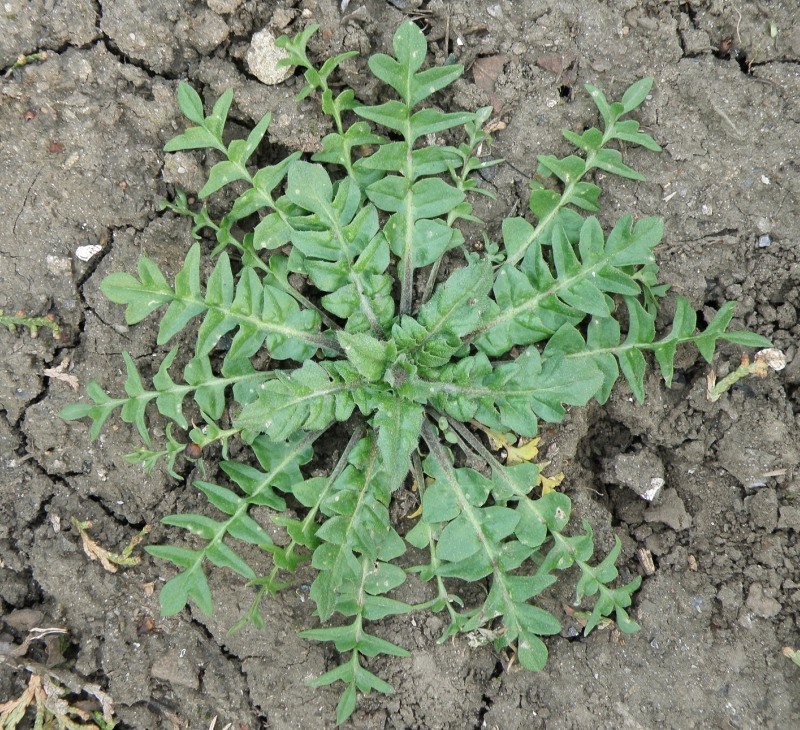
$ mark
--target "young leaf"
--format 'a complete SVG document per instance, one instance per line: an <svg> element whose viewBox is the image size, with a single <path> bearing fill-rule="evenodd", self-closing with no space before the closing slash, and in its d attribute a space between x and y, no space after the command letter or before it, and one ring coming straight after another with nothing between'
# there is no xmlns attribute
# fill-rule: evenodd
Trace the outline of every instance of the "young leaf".
<svg viewBox="0 0 800 730"><path fill-rule="evenodd" d="M302 367L287 375L277 371L275 379L263 384L256 401L246 405L234 422L237 427L267 434L272 440L279 441L288 438L300 429L309 430L324 429L334 421L344 421L349 417L355 406L353 392L364 384L362 380L343 381L315 362L307 361Z"/></svg>
<svg viewBox="0 0 800 730"><path fill-rule="evenodd" d="M396 348L393 343L380 341L365 333L358 333L354 334L341 331L336 334L347 358L361 375L371 382L376 382L382 378L388 364L396 356Z"/></svg>
<svg viewBox="0 0 800 730"><path fill-rule="evenodd" d="M423 418L423 410L420 405L401 399L386 399L381 400L373 420L373 426L378 429L377 442L388 487L391 492L403 482L409 470L411 453L418 445Z"/></svg>
<svg viewBox="0 0 800 730"><path fill-rule="evenodd" d="M180 109L184 115L191 121L198 125L202 125L205 118L202 100L194 88L184 82L180 82L178 86L177 96Z"/></svg>
<svg viewBox="0 0 800 730"><path fill-rule="evenodd" d="M624 93L621 101L624 112L629 113L642 104L649 94L653 84L653 77L646 77L631 85Z"/></svg>

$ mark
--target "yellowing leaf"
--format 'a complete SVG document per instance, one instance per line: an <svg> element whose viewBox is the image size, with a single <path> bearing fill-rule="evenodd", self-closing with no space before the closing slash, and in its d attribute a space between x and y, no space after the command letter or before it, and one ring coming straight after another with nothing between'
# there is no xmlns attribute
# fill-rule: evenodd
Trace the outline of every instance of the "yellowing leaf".
<svg viewBox="0 0 800 730"><path fill-rule="evenodd" d="M519 446L508 445L505 447L507 452L507 464L510 466L523 463L531 462L537 457L539 452L538 447L541 438L537 437Z"/></svg>
<svg viewBox="0 0 800 730"><path fill-rule="evenodd" d="M540 439L537 437L520 444L517 436L511 433L504 433L487 427L473 420L472 425L482 430L487 436L492 450L497 451L505 449L507 455L506 462L509 466L532 462L538 456Z"/></svg>
<svg viewBox="0 0 800 730"><path fill-rule="evenodd" d="M491 448L495 451L506 450L506 464L510 466L525 463L533 463L539 453L540 436L520 444L514 434L500 432L485 426L473 420L472 425L480 429L487 435ZM541 470L548 465L549 461L538 463L540 470L537 483L542 489L542 495L552 492L562 483L565 477L562 472L549 477L542 475Z"/></svg>
<svg viewBox="0 0 800 730"><path fill-rule="evenodd" d="M554 491L563 481L565 477L563 471L557 474L549 477L543 476L540 471L538 482L542 489L542 496Z"/></svg>
<svg viewBox="0 0 800 730"><path fill-rule="evenodd" d="M499 451L500 449L505 448L517 438L510 434L506 434L487 427L474 420L470 423L484 432L487 436L492 450Z"/></svg>

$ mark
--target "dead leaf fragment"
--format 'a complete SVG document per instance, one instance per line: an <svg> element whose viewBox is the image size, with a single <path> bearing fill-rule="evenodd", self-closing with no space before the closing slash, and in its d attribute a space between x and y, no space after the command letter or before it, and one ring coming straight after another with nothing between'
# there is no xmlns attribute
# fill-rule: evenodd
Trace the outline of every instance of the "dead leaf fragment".
<svg viewBox="0 0 800 730"><path fill-rule="evenodd" d="M103 718L107 726L113 726L113 718L114 710L111 698L96 685L84 682L79 676L65 670L52 669L33 662L18 664L30 673L28 685L25 691L16 699L0 704L0 728L15 728L30 709L35 709L36 719L35 727L52 728L56 723L59 728L97 728L96 724L90 723L93 714L87 708L95 707L96 703L81 699L73 700L71 695L87 694L96 698L102 708Z"/></svg>
<svg viewBox="0 0 800 730"><path fill-rule="evenodd" d="M478 58L473 65L473 75L476 86L480 89L488 93L492 91L499 76L508 60L508 56L504 54L497 54L497 55Z"/></svg>
<svg viewBox="0 0 800 730"><path fill-rule="evenodd" d="M498 119L490 121L484 128L484 132L485 131L490 134L506 129L507 125L505 121Z"/></svg>
<svg viewBox="0 0 800 730"><path fill-rule="evenodd" d="M569 55L551 54L545 54L537 58L536 65L545 70L553 74L557 77L556 81L562 88L560 91L561 96L571 100L572 98L572 89L577 81L578 65L577 59L573 56Z"/></svg>
<svg viewBox="0 0 800 730"><path fill-rule="evenodd" d="M47 368L43 370L43 375L48 377L66 382L73 390L77 391L80 386L78 378L76 376L68 374L66 371L70 363L69 358L64 358L58 366L54 368Z"/></svg>
<svg viewBox="0 0 800 730"><path fill-rule="evenodd" d="M564 472L560 472L557 474L550 477L539 474L538 483L541 487L543 496L551 492L556 491L557 487L562 483L565 477ZM541 462L540 466L545 466L550 462Z"/></svg>
<svg viewBox="0 0 800 730"><path fill-rule="evenodd" d="M73 523L80 532L83 548L86 555L92 560L99 560L106 571L113 573L118 572L118 567L109 560L109 555L108 551L98 545L86 532L86 528L91 527L92 523L88 522L80 523L73 518Z"/></svg>
<svg viewBox="0 0 800 730"><path fill-rule="evenodd" d="M511 466L526 463L533 463L539 453L540 436L524 442L518 441L515 435L503 433L484 426L476 421L471 421L472 425L482 430L487 436L492 450L497 451L504 450L506 454L506 465ZM548 465L550 461L542 461L537 463L538 471L537 485L541 486L543 496L553 491L563 482L565 476L562 472L548 477L543 475L541 470Z"/></svg>
<svg viewBox="0 0 800 730"><path fill-rule="evenodd" d="M155 624L154 619L150 616L145 615L138 624L136 630L137 635L140 636L151 633L155 629Z"/></svg>
<svg viewBox="0 0 800 730"><path fill-rule="evenodd" d="M87 530L93 526L91 521L81 522L72 516L71 521L80 534L85 554L92 560L98 560L106 571L113 573L118 572L118 566L129 567L137 565L141 562L141 558L131 554L134 549L150 531L151 527L147 526L135 536L131 540L124 550L119 554L111 552L100 546L88 535Z"/></svg>
<svg viewBox="0 0 800 730"><path fill-rule="evenodd" d="M656 571L651 551L643 547L637 548L637 557L645 575L652 576Z"/></svg>

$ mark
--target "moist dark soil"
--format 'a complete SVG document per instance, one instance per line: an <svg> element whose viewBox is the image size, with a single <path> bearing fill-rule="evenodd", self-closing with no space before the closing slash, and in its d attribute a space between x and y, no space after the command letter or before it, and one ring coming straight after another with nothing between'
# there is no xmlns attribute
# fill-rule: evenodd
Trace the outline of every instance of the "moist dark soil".
<svg viewBox="0 0 800 730"><path fill-rule="evenodd" d="M174 97L179 79L187 79L208 99L234 89L233 119L244 128L271 110L268 141L276 150L315 149L328 129L312 98L295 104L300 77L269 87L250 76L245 59L252 35L265 28L294 34L313 21L322 27L309 49L318 60L343 50L387 51L395 28L409 16L425 30L435 63L455 54L468 70L445 101L453 109L492 105L501 124L491 153L506 160L488 180L498 200L479 209L493 235L503 217L523 210L537 154L570 152L560 129L580 130L597 122L584 83L591 82L615 98L634 80L651 74L655 88L637 116L665 151L626 150L626 160L648 177L644 184L604 177L604 225L625 213L663 216L667 234L656 252L670 290L659 326L667 327L674 294L685 295L706 320L727 300L739 301L734 326L767 335L789 358L786 369L763 380L746 380L712 404L705 398L707 367L693 352L681 353L673 387L651 376L643 406L620 384L607 406L572 410L563 425L545 431L547 451L578 514L594 525L600 548L621 537L623 572L646 574L632 611L642 630L630 637L609 628L582 639L565 613L563 636L549 638L550 661L542 673L507 670L490 646L473 648L463 636L438 646L441 618L422 613L382 624L381 633L413 651L413 658L375 660L373 668L395 686L394 695L365 698L345 727L377 729L800 728L800 670L780 650L800 643L800 474L798 311L800 304L800 10L796 0L777 2L563 0L558 2L376 0L279 2L256 0L8 0L0 13L0 122L0 307L7 313L54 314L61 332L0 331L0 650L7 658L32 626L64 628L66 640L31 647L28 654L110 694L122 729L216 728L326 728L334 726L336 691L304 687L304 681L332 667L331 649L299 639L295 630L315 624L306 588L311 576L269 602L265 629L227 633L252 601L252 590L225 571L214 572L215 615L208 617L192 608L171 619L159 617L157 592L170 568L150 558L112 574L88 559L71 519L92 520L91 536L101 545L118 552L148 523L151 542L182 540L158 518L200 505L191 468L177 482L160 469L147 473L122 458L139 444L135 429L112 417L98 440L90 441L87 422L62 422L56 415L95 379L112 393L123 393L122 350L146 371L163 356L152 320L129 329L120 308L104 300L98 284L110 271L132 271L143 252L173 275L191 241L188 222L157 205L176 185L194 193L211 163L199 155L164 155L163 144L185 127ZM22 662L0 661L0 702L19 696L28 680ZM341 80L371 102L382 90L365 76L363 59L345 64ZM741 348L725 346L711 365L721 377L739 363ZM656 478L665 484L652 504L639 496ZM19 57L44 51L47 56L13 68ZM641 548L653 557L648 572L635 558ZM87 262L77 255L93 244L101 250Z"/></svg>

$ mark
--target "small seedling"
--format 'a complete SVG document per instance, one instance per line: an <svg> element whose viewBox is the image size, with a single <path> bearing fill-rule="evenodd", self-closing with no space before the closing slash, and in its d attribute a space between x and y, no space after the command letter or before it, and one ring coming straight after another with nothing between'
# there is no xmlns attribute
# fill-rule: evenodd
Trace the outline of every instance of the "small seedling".
<svg viewBox="0 0 800 730"><path fill-rule="evenodd" d="M714 371L710 369L707 375L707 397L709 401L715 402L728 390L740 380L749 376L764 378L768 376L770 371L779 372L786 366L786 357L783 352L775 348L767 348L756 353L752 363L745 353L741 359L740 364L735 370L718 382Z"/></svg>
<svg viewBox="0 0 800 730"><path fill-rule="evenodd" d="M60 328L54 316L50 315L43 317L33 317L29 316L22 310L17 311L14 315L8 315L0 308L0 324L6 327L10 332L15 333L18 327L25 327L29 329L32 337L37 337L39 328L43 327L52 330L54 339L59 339Z"/></svg>
<svg viewBox="0 0 800 730"><path fill-rule="evenodd" d="M793 648L788 646L784 646L782 650L782 654L793 662L798 666L800 666L800 652Z"/></svg>
<svg viewBox="0 0 800 730"><path fill-rule="evenodd" d="M47 60L49 54L45 51L41 51L26 55L24 54L19 55L14 63L8 67L3 77L6 78L10 77L14 71L27 65L34 62Z"/></svg>
<svg viewBox="0 0 800 730"><path fill-rule="evenodd" d="M638 629L627 610L641 578L618 585L619 538L601 561L595 563L592 527L570 525L571 502L565 493L538 489L539 467L532 458L539 421L559 423L569 406L606 402L620 374L640 402L649 352L669 385L677 347L692 343L708 362L719 340L759 347L769 343L762 336L727 330L736 304L728 302L700 332L688 299L677 298L671 332L656 340L655 317L666 287L658 283L653 250L662 239L662 220L624 216L606 234L596 216L601 190L594 179L596 171L641 181L613 143L661 149L630 115L649 95L653 79L637 81L613 104L594 85L586 87L602 118L602 129L563 133L579 154L540 156L525 216L506 218L497 243L482 235L470 198L489 194L475 173L499 161L477 156L489 146L490 107L471 112L444 112L425 102L463 74L459 64L424 68L427 51L425 35L409 21L394 36L394 54L370 57L369 70L392 91L392 99L373 106L360 104L351 88L335 91L328 79L349 52L314 67L305 50L315 27L281 41L289 64L303 69L306 83L299 97L317 95L334 128L308 162L298 152L263 168L251 161L271 122L267 113L245 139L222 139L233 93L225 92L206 115L201 97L185 83L178 86L179 107L193 125L166 145L166 151L209 149L219 157L198 197L204 200L232 182L239 193L228 212L216 223L205 206L195 214L182 194L168 208L192 217L194 236L212 230L216 264L204 283L201 273L202 244L194 242L172 284L152 259L141 257L137 276L114 272L101 283L106 296L125 307L131 326L163 307L157 342L162 346L198 319L194 352L174 346L160 363L147 389L132 358L124 353L126 396L112 399L96 382L86 388L92 402L67 406L64 419L90 418L92 439L115 410L146 442L140 460L150 466L162 455L173 461L191 443L207 454L223 447L218 480L193 483L210 501L209 513L166 516L161 522L190 531L189 544L149 546L148 551L178 568L159 593L163 614L176 614L191 600L204 613L214 608L206 573L209 564L233 570L258 589L251 608L241 619L262 627L261 598L291 584L291 574L308 562L317 573L310 590L321 626L301 632L310 640L332 642L343 662L309 684L342 684L337 723L352 715L359 694L393 689L367 667L375 655L407 656L407 650L369 632L371 622L424 609L446 614L442 642L459 633L482 638L529 670L541 670L548 656L543 638L560 632L559 618L533 603L570 567L578 576L575 598L588 634L611 616L625 633ZM160 415L189 435L182 444L170 434L166 450L152 450L147 407L153 400ZM388 508L398 490L413 488L421 506L420 516L393 523ZM431 586L429 602L417 607L391 596L412 573ZM259 574L236 549L242 543L258 546L272 556L273 569ZM271 528L286 532L279 545L248 512L254 504L271 511ZM487 589L482 600L469 604L461 595L464 584L479 581ZM191 429L183 407L188 395L205 424ZM339 444L336 463L321 474L333 444ZM425 558L415 566L405 552L410 544ZM504 461L490 447L501 442L513 460ZM235 439L247 449L226 450Z"/></svg>

